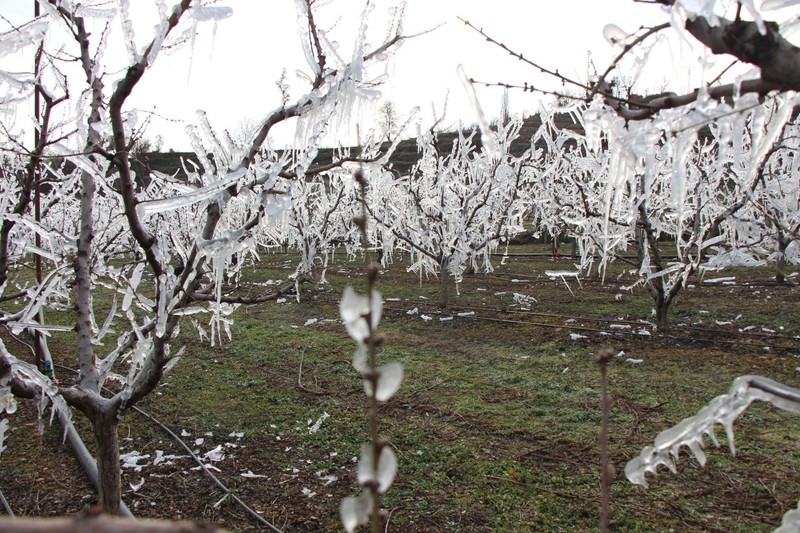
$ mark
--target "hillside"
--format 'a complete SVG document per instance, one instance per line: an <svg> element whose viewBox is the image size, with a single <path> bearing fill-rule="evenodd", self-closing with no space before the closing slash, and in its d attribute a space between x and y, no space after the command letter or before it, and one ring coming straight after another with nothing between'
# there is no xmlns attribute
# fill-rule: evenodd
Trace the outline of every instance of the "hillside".
<svg viewBox="0 0 800 533"><path fill-rule="evenodd" d="M138 176L150 175L151 170L171 175L178 172L178 178L183 176L181 159L198 163L197 155L192 152L151 152L138 155L133 162L133 169ZM420 156L416 138L410 138L400 142L390 160L391 166L402 174L408 172L418 160ZM512 145L512 154L519 156L529 147L529 142L536 130L541 124L541 119L537 114L524 119L522 129L518 138ZM555 117L556 127L565 128L576 130L582 129L569 114L560 114ZM450 148L457 137L458 132L442 132L437 135L442 147ZM322 148L319 153L316 164L324 165L331 162L334 154L334 148ZM476 135L476 142L480 144L480 138Z"/></svg>

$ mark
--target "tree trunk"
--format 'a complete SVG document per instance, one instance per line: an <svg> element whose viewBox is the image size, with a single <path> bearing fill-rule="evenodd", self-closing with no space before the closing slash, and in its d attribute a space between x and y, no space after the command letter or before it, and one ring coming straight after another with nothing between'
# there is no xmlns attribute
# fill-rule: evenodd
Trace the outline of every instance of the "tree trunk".
<svg viewBox="0 0 800 533"><path fill-rule="evenodd" d="M109 514L119 515L121 508L121 471L119 453L118 432L118 421L116 409L109 412L99 412L94 421L94 431L97 448L98 488L98 502L103 511Z"/></svg>
<svg viewBox="0 0 800 533"><path fill-rule="evenodd" d="M782 284L786 282L786 257L785 252L792 240L783 238L779 235L778 242L778 253L776 261L776 268L775 279L776 283Z"/></svg>
<svg viewBox="0 0 800 533"><path fill-rule="evenodd" d="M442 309L447 309L449 305L449 280L450 276L448 271L443 268L441 272L440 283L440 305Z"/></svg>
<svg viewBox="0 0 800 533"><path fill-rule="evenodd" d="M776 266L776 270L775 279L776 283L783 284L786 280L785 273L786 261L785 256L782 252L777 256Z"/></svg>
<svg viewBox="0 0 800 533"><path fill-rule="evenodd" d="M659 332L663 332L669 329L669 320L668 316L669 306L669 301L664 296L662 292L655 298L656 320L656 328Z"/></svg>

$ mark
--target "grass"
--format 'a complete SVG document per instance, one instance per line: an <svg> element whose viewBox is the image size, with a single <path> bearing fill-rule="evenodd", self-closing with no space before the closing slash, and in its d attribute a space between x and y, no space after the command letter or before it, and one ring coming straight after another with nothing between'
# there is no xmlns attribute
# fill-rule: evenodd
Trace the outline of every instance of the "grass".
<svg viewBox="0 0 800 533"><path fill-rule="evenodd" d="M608 365L611 395L610 452L614 475L611 491L611 520L614 531L770 531L800 495L800 449L796 441L798 418L766 405L753 406L736 424L737 457L724 449L711 451L705 469L683 453L676 473L656 476L647 491L629 484L622 473L623 465L666 428L689 416L727 388L736 376L755 372L789 384L797 384L798 339L738 337L738 330L753 326L796 337L800 330L795 312L797 288L769 285L769 270L736 271L737 286L700 286L686 290L673 309L674 338L623 334L605 335L569 328L581 325L615 334L609 322L649 319L650 297L640 288L616 300L625 279L604 285L584 279L584 290L548 279L544 270L570 268L570 261L516 256L490 274L466 277L447 312L436 309L438 281L415 278L399 259L382 274L377 284L387 302L379 332L386 337L379 361L400 361L406 377L396 397L380 407L381 431L392 444L400 462L397 480L385 496L390 531L596 531L599 513L599 371L592 358L603 345L626 353ZM338 319L338 300L346 284L364 288L360 263L337 262L327 273L328 285L305 287L300 300L240 309L235 316L232 340L214 348L200 342L187 322L177 344L187 345L185 356L141 407L190 439L209 433L199 451L223 442L238 444L219 465L223 477L243 499L287 531L338 531L338 501L356 490L354 458L367 438L366 400L359 377L349 364L354 346ZM131 501L172 502L139 509L137 514L210 520L236 530L256 530L254 523L235 507L213 506L219 496L184 465L165 472L151 466L151 477L139 491L125 493ZM164 437L131 413L122 424L127 448L149 453L170 446ZM286 280L292 256L268 256L245 274L245 281ZM11 483L2 472L13 458L13 442L0 460L0 485ZM525 315L513 297L514 292L537 298ZM315 434L308 429L325 413L329 414ZM125 470L125 482L148 475ZM716 329L716 333L687 329L692 324ZM238 475L249 470L266 478L248 479ZM457 313L475 309L475 317L457 317ZM240 441L227 437L231 432L245 432ZM326 486L321 479L328 474L338 478ZM649 329L646 323L637 323L630 330ZM572 340L574 331L587 336ZM734 339L746 344L723 344Z"/></svg>

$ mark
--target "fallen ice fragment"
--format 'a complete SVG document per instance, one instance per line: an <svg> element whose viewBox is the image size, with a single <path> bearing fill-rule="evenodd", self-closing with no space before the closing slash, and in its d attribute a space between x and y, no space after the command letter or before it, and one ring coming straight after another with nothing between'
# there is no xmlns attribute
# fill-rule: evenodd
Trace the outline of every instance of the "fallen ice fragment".
<svg viewBox="0 0 800 533"><path fill-rule="evenodd" d="M222 472L220 469L215 466L211 464L204 464L201 466L199 466L191 468L190 470L194 471L198 471L204 468L209 470L213 470L217 472Z"/></svg>
<svg viewBox="0 0 800 533"><path fill-rule="evenodd" d="M139 482L135 484L133 483L129 483L130 488L134 491L138 491L143 485L145 480L143 479L145 478L141 478Z"/></svg>
<svg viewBox="0 0 800 533"><path fill-rule="evenodd" d="M440 317L440 319L439 320L443 322L445 321L449 321L453 320L453 318L452 316L449 316L445 317Z"/></svg>
<svg viewBox="0 0 800 533"><path fill-rule="evenodd" d="M265 478L269 476L255 474L250 470L247 471L247 472L240 474L242 477L249 478Z"/></svg>
<svg viewBox="0 0 800 533"><path fill-rule="evenodd" d="M587 336L574 333L571 333L570 335L570 339L574 341L575 340L583 339Z"/></svg>
<svg viewBox="0 0 800 533"><path fill-rule="evenodd" d="M723 277L708 279L704 280L706 284L711 284L720 283L731 282L735 280L735 276L732 276L728 277Z"/></svg>
<svg viewBox="0 0 800 533"><path fill-rule="evenodd" d="M637 334L643 336L651 336L652 334L648 331L644 329L640 329L642 330L637 331Z"/></svg>
<svg viewBox="0 0 800 533"><path fill-rule="evenodd" d="M155 452L156 454L153 460L153 465L157 465L161 464L168 465L174 464L174 460L178 459L182 459L190 457L189 455L180 455L166 454L161 450L156 450Z"/></svg>
<svg viewBox="0 0 800 533"><path fill-rule="evenodd" d="M309 326L317 323L319 319L315 318L310 318L312 319L308 319L304 324L304 326Z"/></svg>
<svg viewBox="0 0 800 533"><path fill-rule="evenodd" d="M317 420L309 429L309 434L317 433L320 429L322 424L326 419L330 417L329 413L323 412Z"/></svg>
<svg viewBox="0 0 800 533"><path fill-rule="evenodd" d="M627 358L626 361L628 363L635 364L639 364L643 362L643 360L641 359Z"/></svg>
<svg viewBox="0 0 800 533"><path fill-rule="evenodd" d="M225 453L224 449L222 445L218 445L218 446L204 454L203 458L207 460L207 461L216 462L223 460L225 457Z"/></svg>
<svg viewBox="0 0 800 533"><path fill-rule="evenodd" d="M335 474L328 474L324 471L315 472L319 478L325 482L323 486L327 486L339 479Z"/></svg>
<svg viewBox="0 0 800 533"><path fill-rule="evenodd" d="M474 311L471 311L467 312L457 313L457 316L462 317L474 316L475 314L475 312Z"/></svg>
<svg viewBox="0 0 800 533"><path fill-rule="evenodd" d="M419 313L419 309L416 307L412 309L407 311L406 310L406 314L410 316L418 315Z"/></svg>
<svg viewBox="0 0 800 533"><path fill-rule="evenodd" d="M621 357L627 354L623 351L621 351L614 356L617 358Z"/></svg>
<svg viewBox="0 0 800 533"><path fill-rule="evenodd" d="M145 461L151 456L148 454L142 455L137 451L134 450L126 454L120 455L120 459L123 461L122 468L133 468L136 472L140 472L144 466L149 466L149 463L144 464L140 464L140 461Z"/></svg>
<svg viewBox="0 0 800 533"><path fill-rule="evenodd" d="M423 320L427 322L428 321L432 320L432 317L428 316L424 314L420 315L420 316Z"/></svg>

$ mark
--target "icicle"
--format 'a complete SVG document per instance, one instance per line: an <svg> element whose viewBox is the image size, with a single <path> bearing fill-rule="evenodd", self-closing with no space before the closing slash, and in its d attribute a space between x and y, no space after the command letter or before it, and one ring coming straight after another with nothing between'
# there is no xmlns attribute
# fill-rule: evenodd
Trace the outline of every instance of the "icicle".
<svg viewBox="0 0 800 533"><path fill-rule="evenodd" d="M139 62L140 57L137 51L135 41L135 34L129 12L129 0L117 0L118 5L121 18L121 22L123 33L123 39L125 43L128 54L128 59L131 66Z"/></svg>
<svg viewBox="0 0 800 533"><path fill-rule="evenodd" d="M158 200L148 201L139 203L136 207L138 215L143 218L146 215L176 210L182 208L204 201L209 200L223 193L227 188L236 184L240 179L246 175L246 169L241 169L230 172L222 179L200 188L189 194Z"/></svg>
<svg viewBox="0 0 800 533"><path fill-rule="evenodd" d="M0 58L15 54L27 46L39 43L45 36L49 28L49 21L45 18L39 18L10 31L0 34Z"/></svg>
<svg viewBox="0 0 800 533"><path fill-rule="evenodd" d="M477 118L481 133L481 138L483 149L492 159L499 159L501 156L499 147L486 119L471 80L467 75L462 64L458 64L457 71Z"/></svg>
<svg viewBox="0 0 800 533"><path fill-rule="evenodd" d="M725 429L731 453L735 454L733 423L755 400L767 401L779 408L800 414L800 391L761 376L741 376L734 381L728 393L715 398L695 415L684 420L675 426L660 433L655 440L655 446L649 446L643 449L639 456L629 461L625 467L625 474L630 482L648 487L645 476L647 472L656 473L659 465L666 465L674 472L674 465L669 456L677 457L681 447L686 445L702 467L705 462L705 455L702 449L704 436L708 436L718 445L714 431L714 424L721 424Z"/></svg>
<svg viewBox="0 0 800 533"><path fill-rule="evenodd" d="M297 23L300 40L306 60L312 71L314 76L320 75L320 71L317 59L311 47L309 31L310 33L309 20L310 16L308 4L305 0L296 0L295 3L297 11Z"/></svg>

